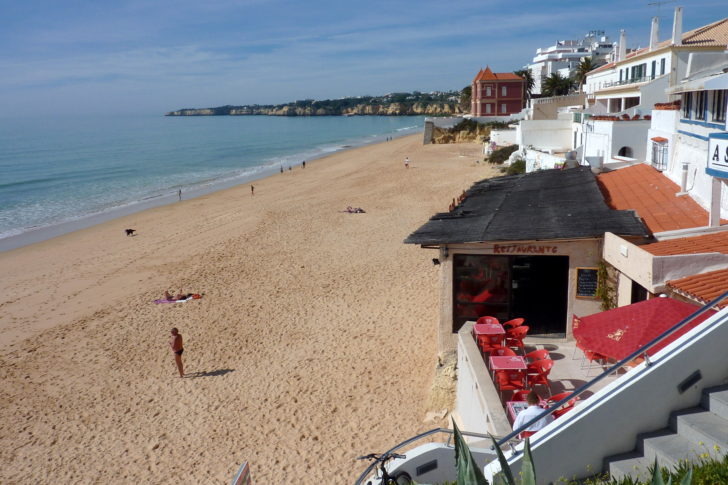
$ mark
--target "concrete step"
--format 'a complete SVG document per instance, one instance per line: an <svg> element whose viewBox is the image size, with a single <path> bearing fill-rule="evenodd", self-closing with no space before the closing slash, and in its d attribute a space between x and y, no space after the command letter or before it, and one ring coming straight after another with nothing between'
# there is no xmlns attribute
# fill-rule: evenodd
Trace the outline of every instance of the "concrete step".
<svg viewBox="0 0 728 485"><path fill-rule="evenodd" d="M677 414L677 433L694 444L690 459L693 456L704 456L706 452L711 456L722 456L728 449L728 421L709 411L706 411L701 408L695 408Z"/></svg>
<svg viewBox="0 0 728 485"><path fill-rule="evenodd" d="M640 452L631 452L612 456L606 459L605 469L609 471L611 477L616 480L619 481L627 477L631 477L636 480L647 482L651 477L648 472L649 468L653 463L643 457Z"/></svg>
<svg viewBox="0 0 728 485"><path fill-rule="evenodd" d="M694 462L707 457L722 457L728 450L728 385L706 390L701 401L702 407L689 408L672 413L669 422L669 427L653 432L640 434L637 439L635 450L628 453L606 457L604 463L612 478L619 479L629 476L643 481L650 478L648 470L657 458L659 466L674 468L684 461Z"/></svg>
<svg viewBox="0 0 728 485"><path fill-rule="evenodd" d="M703 394L701 402L701 406L724 419L728 420L728 385L724 385L708 389Z"/></svg>

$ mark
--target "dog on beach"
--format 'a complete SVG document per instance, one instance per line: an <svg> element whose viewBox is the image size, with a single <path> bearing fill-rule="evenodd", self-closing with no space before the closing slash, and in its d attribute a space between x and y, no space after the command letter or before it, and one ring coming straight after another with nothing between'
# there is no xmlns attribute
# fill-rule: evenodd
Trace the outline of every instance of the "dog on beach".
<svg viewBox="0 0 728 485"><path fill-rule="evenodd" d="M135 229L125 229L125 233L127 237L130 236L134 236L136 231Z"/></svg>

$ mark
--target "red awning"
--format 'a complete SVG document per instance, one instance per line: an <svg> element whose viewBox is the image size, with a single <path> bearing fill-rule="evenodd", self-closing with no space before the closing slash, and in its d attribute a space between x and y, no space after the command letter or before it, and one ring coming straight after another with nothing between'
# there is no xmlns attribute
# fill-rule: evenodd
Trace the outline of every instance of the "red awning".
<svg viewBox="0 0 728 485"><path fill-rule="evenodd" d="M665 143L669 141L667 138L661 137L657 136L659 137L654 137L650 139L653 141L659 143Z"/></svg>
<svg viewBox="0 0 728 485"><path fill-rule="evenodd" d="M663 332L700 308L696 305L664 297L659 297L580 318L574 316L573 333L582 348L619 360L624 358L658 336ZM715 311L709 310L651 348L648 353L652 355L711 316Z"/></svg>

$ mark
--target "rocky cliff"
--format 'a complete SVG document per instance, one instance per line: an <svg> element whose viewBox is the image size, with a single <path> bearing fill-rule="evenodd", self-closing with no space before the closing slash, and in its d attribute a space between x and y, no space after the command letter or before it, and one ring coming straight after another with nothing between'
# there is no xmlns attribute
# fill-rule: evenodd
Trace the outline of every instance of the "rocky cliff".
<svg viewBox="0 0 728 485"><path fill-rule="evenodd" d="M390 103L388 104L360 104L353 106L340 108L328 107L284 105L280 106L230 106L214 108L190 109L183 109L166 113L166 116L203 116L226 115L256 115L279 116L301 116L364 115L387 116L420 115L431 116L460 114L461 111L457 103Z"/></svg>

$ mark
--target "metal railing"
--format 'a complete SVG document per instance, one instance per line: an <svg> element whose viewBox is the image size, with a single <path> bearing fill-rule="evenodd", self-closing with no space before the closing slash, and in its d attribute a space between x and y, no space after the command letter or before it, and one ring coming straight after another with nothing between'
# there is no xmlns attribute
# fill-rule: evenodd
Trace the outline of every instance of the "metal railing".
<svg viewBox="0 0 728 485"><path fill-rule="evenodd" d="M445 428L435 428L408 439L396 445L387 451L382 455L395 452L400 449L417 441L420 441L427 437L440 433L449 435L445 445L450 447L454 432L453 430ZM354 485L360 485L368 478L378 465L378 461L374 461L363 471L356 481ZM490 439L490 435L464 431L460 431L462 435L466 436L486 439Z"/></svg>
<svg viewBox="0 0 728 485"><path fill-rule="evenodd" d="M718 297L695 312L682 320L637 350L613 365L590 381L577 388L568 396L560 400L542 412L542 413L528 421L501 439L497 441L497 445L501 447L517 436L539 420L551 414L560 407L590 388L595 384L638 357L643 356L648 367L652 365L649 359L647 352L653 346L682 328L686 324L714 307L719 303L728 297L728 290Z"/></svg>

